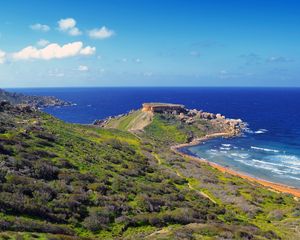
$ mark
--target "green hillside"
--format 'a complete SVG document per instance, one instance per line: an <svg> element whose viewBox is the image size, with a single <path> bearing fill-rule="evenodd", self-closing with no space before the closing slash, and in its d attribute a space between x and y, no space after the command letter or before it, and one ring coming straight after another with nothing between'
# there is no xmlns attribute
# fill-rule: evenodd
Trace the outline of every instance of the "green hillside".
<svg viewBox="0 0 300 240"><path fill-rule="evenodd" d="M300 204L292 196L273 192L239 178L219 172L207 165L194 162L176 155L168 149L172 143L188 141L192 134L200 136L215 129L207 122L197 122L192 125L185 125L168 115L155 115L151 122L138 134L126 131L136 124L131 122L144 117L138 112L129 115L118 123L119 129L106 129L65 123L47 114L24 107L17 107L1 102L0 110L0 239L299 239L300 234L297 228L300 223Z"/></svg>
<svg viewBox="0 0 300 240"><path fill-rule="evenodd" d="M152 122L153 114L152 114L148 112L143 112L140 110L136 110L138 111L133 111L129 114L122 116L110 119L106 125L106 128L113 128L121 130L131 131L135 131L142 130Z"/></svg>

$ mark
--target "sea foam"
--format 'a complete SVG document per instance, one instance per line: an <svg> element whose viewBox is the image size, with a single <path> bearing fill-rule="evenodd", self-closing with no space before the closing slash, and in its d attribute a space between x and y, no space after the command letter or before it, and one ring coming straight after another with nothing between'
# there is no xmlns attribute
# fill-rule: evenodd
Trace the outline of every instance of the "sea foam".
<svg viewBox="0 0 300 240"><path fill-rule="evenodd" d="M281 151L274 149L264 148L253 146L251 146L251 149L258 150L262 151L269 152L279 153Z"/></svg>
<svg viewBox="0 0 300 240"><path fill-rule="evenodd" d="M265 129L260 129L254 132L256 134L262 134L267 132L269 130Z"/></svg>

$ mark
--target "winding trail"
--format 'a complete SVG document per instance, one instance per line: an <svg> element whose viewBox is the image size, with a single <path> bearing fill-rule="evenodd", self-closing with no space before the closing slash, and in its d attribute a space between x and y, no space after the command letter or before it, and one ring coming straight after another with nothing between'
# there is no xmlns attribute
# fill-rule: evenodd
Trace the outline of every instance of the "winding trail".
<svg viewBox="0 0 300 240"><path fill-rule="evenodd" d="M197 189L191 185L190 181L186 179L187 178L178 171L179 170L174 170L176 173L176 175L187 180L188 181L188 185L189 189L190 189L196 192L200 195L203 196L203 197L208 199L215 204L217 204L217 202L212 198L208 195L202 191ZM152 154L156 160L157 160L159 165L163 164L162 163L162 161L160 157L156 154Z"/></svg>
<svg viewBox="0 0 300 240"><path fill-rule="evenodd" d="M188 180L188 185L189 189L190 189L197 192L197 193L205 198L209 199L209 200L215 204L217 204L217 202L208 195L202 191L197 189L191 185L191 184ZM178 176L186 179L183 175L178 172L180 171L175 170L177 175Z"/></svg>

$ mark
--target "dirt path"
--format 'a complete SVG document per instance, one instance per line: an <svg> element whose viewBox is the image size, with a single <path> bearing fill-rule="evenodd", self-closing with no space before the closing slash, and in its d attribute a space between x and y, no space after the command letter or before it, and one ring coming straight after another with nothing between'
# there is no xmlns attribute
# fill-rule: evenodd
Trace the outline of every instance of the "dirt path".
<svg viewBox="0 0 300 240"><path fill-rule="evenodd" d="M215 204L217 204L217 202L208 195L202 191L197 189L196 188L192 186L190 182L188 182L188 185L189 189L190 189L197 192L198 194L208 199ZM177 176L184 178L186 178L181 174L179 172L179 171L176 171Z"/></svg>

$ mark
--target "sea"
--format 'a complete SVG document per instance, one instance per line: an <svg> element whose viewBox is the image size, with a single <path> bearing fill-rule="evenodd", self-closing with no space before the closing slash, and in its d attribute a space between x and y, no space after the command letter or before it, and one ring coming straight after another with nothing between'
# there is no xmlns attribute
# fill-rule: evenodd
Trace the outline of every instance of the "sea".
<svg viewBox="0 0 300 240"><path fill-rule="evenodd" d="M198 87L178 87L174 88L166 87L130 87L108 88L57 88L7 89L11 91L20 92L31 95L45 95L54 96L67 101L71 101L75 105L68 107L54 107L43 110L67 122L89 124L95 120L128 112L133 109L139 109L144 102L156 102L179 103L191 109L201 109L205 111L224 114L227 118L238 118L248 123L248 128L241 137L231 138L218 138L207 141L201 144L183 149L186 153L197 156L241 172L248 175L270 181L300 188L300 88L220 88Z"/></svg>

